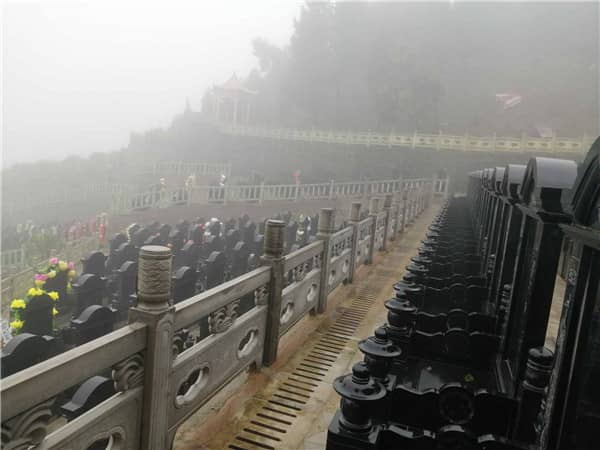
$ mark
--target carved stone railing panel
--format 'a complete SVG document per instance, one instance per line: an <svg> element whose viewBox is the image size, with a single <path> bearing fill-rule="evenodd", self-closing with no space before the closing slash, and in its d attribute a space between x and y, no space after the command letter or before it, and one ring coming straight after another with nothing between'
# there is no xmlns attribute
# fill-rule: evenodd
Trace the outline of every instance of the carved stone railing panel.
<svg viewBox="0 0 600 450"><path fill-rule="evenodd" d="M350 270L350 256L352 249L352 228L348 227L333 234L330 240L330 255L329 274L327 275L328 291L329 292L336 288L339 284L348 279Z"/></svg>
<svg viewBox="0 0 600 450"><path fill-rule="evenodd" d="M290 284L283 289L280 328L280 336L286 332L299 320L317 305L320 286L320 281L321 265L324 245L322 241L317 241L297 251L285 256L284 267L284 272L292 275Z"/></svg>
<svg viewBox="0 0 600 450"><path fill-rule="evenodd" d="M282 302L280 328L280 336L284 334L299 320L317 305L320 282L320 269L314 269L309 272L300 280L296 281L285 287L282 293Z"/></svg>
<svg viewBox="0 0 600 450"><path fill-rule="evenodd" d="M9 450L25 450L33 446L39 445L45 437L52 415L52 407L54 399L52 398L43 402L8 420L3 417L1 437L2 448Z"/></svg>
<svg viewBox="0 0 600 450"><path fill-rule="evenodd" d="M257 269L181 302L175 305L175 329L179 330L197 322L201 319L215 313L248 294L260 289L264 287L270 280L270 269L267 267L261 267Z"/></svg>
<svg viewBox="0 0 600 450"><path fill-rule="evenodd" d="M106 446L106 448L135 450L140 448L140 441L142 410L143 388L137 387L113 396L47 436L36 449L77 450L90 448L93 444Z"/></svg>
<svg viewBox="0 0 600 450"><path fill-rule="evenodd" d="M168 424L170 433L184 420L213 395L234 376L254 362L259 367L262 360L267 312L267 306L261 305L252 309L238 318L232 326L222 333L213 334L178 355L173 361L169 379L170 385Z"/></svg>
<svg viewBox="0 0 600 450"><path fill-rule="evenodd" d="M384 242L383 241L385 232L386 214L385 212L378 213L375 228L375 250L382 250L384 246Z"/></svg>
<svg viewBox="0 0 600 450"><path fill-rule="evenodd" d="M358 227L358 233L357 252L355 262L356 264L355 269L366 262L368 260L370 241L370 237L372 232L373 226L373 220L369 217L359 222Z"/></svg>

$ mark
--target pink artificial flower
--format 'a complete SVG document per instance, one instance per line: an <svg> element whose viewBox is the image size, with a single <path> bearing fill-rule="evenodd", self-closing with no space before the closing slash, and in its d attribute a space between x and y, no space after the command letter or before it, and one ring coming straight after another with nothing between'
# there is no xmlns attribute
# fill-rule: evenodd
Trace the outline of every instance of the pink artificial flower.
<svg viewBox="0 0 600 450"><path fill-rule="evenodd" d="M43 281L43 282L47 281L48 277L46 274L36 274L34 278L37 281Z"/></svg>
<svg viewBox="0 0 600 450"><path fill-rule="evenodd" d="M54 257L50 259L50 264L55 265L58 263L58 258L56 257Z"/></svg>
<svg viewBox="0 0 600 450"><path fill-rule="evenodd" d="M75 266L74 262L69 262L68 265L68 269L70 270L74 270Z"/></svg>

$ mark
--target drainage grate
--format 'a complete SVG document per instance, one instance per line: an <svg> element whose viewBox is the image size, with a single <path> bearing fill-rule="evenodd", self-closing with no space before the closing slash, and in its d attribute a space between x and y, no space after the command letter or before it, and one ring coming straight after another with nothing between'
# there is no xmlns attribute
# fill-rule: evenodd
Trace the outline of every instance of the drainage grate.
<svg viewBox="0 0 600 450"><path fill-rule="evenodd" d="M371 286L378 286L377 280L369 286L364 285L359 288L357 297L348 307L340 309L340 314L308 351L303 359L294 367L289 376L276 387L272 395L254 416L227 447L233 450L242 450L259 449L276 450L285 435L293 425L296 418L319 386L316 382L322 382L348 344L354 340L354 334L378 296Z"/></svg>

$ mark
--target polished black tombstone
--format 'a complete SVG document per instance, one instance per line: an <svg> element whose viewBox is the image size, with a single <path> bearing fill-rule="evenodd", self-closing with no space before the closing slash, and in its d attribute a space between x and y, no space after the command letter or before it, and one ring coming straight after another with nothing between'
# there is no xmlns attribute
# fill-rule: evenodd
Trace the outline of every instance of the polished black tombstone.
<svg viewBox="0 0 600 450"><path fill-rule="evenodd" d="M167 245L169 240L169 236L171 232L171 226L168 224L164 224L159 228L158 232L160 237L161 244L166 246Z"/></svg>
<svg viewBox="0 0 600 450"><path fill-rule="evenodd" d="M213 251L209 256L206 262L206 266L205 270L206 276L205 285L205 289L209 289L219 285L225 281L225 270L227 262L225 256L222 252Z"/></svg>
<svg viewBox="0 0 600 450"><path fill-rule="evenodd" d="M53 310L55 306L54 300L47 294L32 296L27 302L27 308L23 309L21 314L21 318L24 323L20 333L29 333L39 335L44 335L53 336Z"/></svg>
<svg viewBox="0 0 600 450"><path fill-rule="evenodd" d="M89 273L101 276L104 276L106 272L106 256L100 251L93 251L83 258L81 258L82 268L82 273Z"/></svg>
<svg viewBox="0 0 600 450"><path fill-rule="evenodd" d="M56 354L58 350L57 340L53 336L32 334L33 333L22 332L9 341L1 350L0 359L1 378L6 377L34 365L47 359Z"/></svg>
<svg viewBox="0 0 600 450"><path fill-rule="evenodd" d="M119 269L115 271L115 277L114 281L116 288L112 295L112 308L116 310L119 321L126 319L128 314L129 308L134 305L133 298L136 292L137 272L137 262L131 261L125 261Z"/></svg>
<svg viewBox="0 0 600 450"><path fill-rule="evenodd" d="M72 286L75 296L75 306L74 317L78 316L89 306L102 304L106 294L106 284L104 279L98 275L90 274L84 274L79 276Z"/></svg>
<svg viewBox="0 0 600 450"><path fill-rule="evenodd" d="M65 344L76 346L81 345L85 343L109 333L113 331L117 318L117 311L110 307L98 305L93 305L88 307L76 318L71 320L70 326L62 330Z"/></svg>
<svg viewBox="0 0 600 450"><path fill-rule="evenodd" d="M113 379L101 376L94 376L81 384L74 394L70 401L60 406L60 414L70 421L80 416L116 393Z"/></svg>
<svg viewBox="0 0 600 450"><path fill-rule="evenodd" d="M562 230L572 241L574 248L568 263L565 293L556 346L554 367L536 428L539 437L538 444L545 450L590 450L598 448L600 424L600 215L600 138L593 145L580 169L571 204L573 211L573 223L560 226Z"/></svg>
<svg viewBox="0 0 600 450"><path fill-rule="evenodd" d="M571 219L563 204L565 191L572 188L577 174L577 165L571 161L537 157L531 159L528 164L521 189L522 204L518 206L523 214L519 243L513 275L511 293L505 323L500 325L503 340L501 347L502 356L498 360L498 370L500 379L504 381L506 388L509 392L514 391L519 385L525 371L528 349L543 346L545 342L546 330L551 306L563 235L560 224L570 223Z"/></svg>
<svg viewBox="0 0 600 450"><path fill-rule="evenodd" d="M106 273L110 273L119 267L116 261L115 253L119 247L123 244L127 242L127 236L123 233L117 233L109 242L109 254L106 261Z"/></svg>
<svg viewBox="0 0 600 450"><path fill-rule="evenodd" d="M172 276L172 299L174 304L187 299L195 295L196 291L197 273L195 269L187 266L182 266L176 270Z"/></svg>
<svg viewBox="0 0 600 450"><path fill-rule="evenodd" d="M248 271L249 259L251 252L249 245L242 241L236 243L233 249L231 259L230 277L233 278L240 276Z"/></svg>

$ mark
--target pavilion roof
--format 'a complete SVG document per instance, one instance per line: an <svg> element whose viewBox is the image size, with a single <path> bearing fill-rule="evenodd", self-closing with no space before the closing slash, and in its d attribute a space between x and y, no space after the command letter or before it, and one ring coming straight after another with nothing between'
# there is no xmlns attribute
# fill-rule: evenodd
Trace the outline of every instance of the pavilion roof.
<svg viewBox="0 0 600 450"><path fill-rule="evenodd" d="M255 95L257 92L249 89L245 87L244 82L238 78L235 72L226 82L221 85L215 85L215 89L222 95Z"/></svg>

